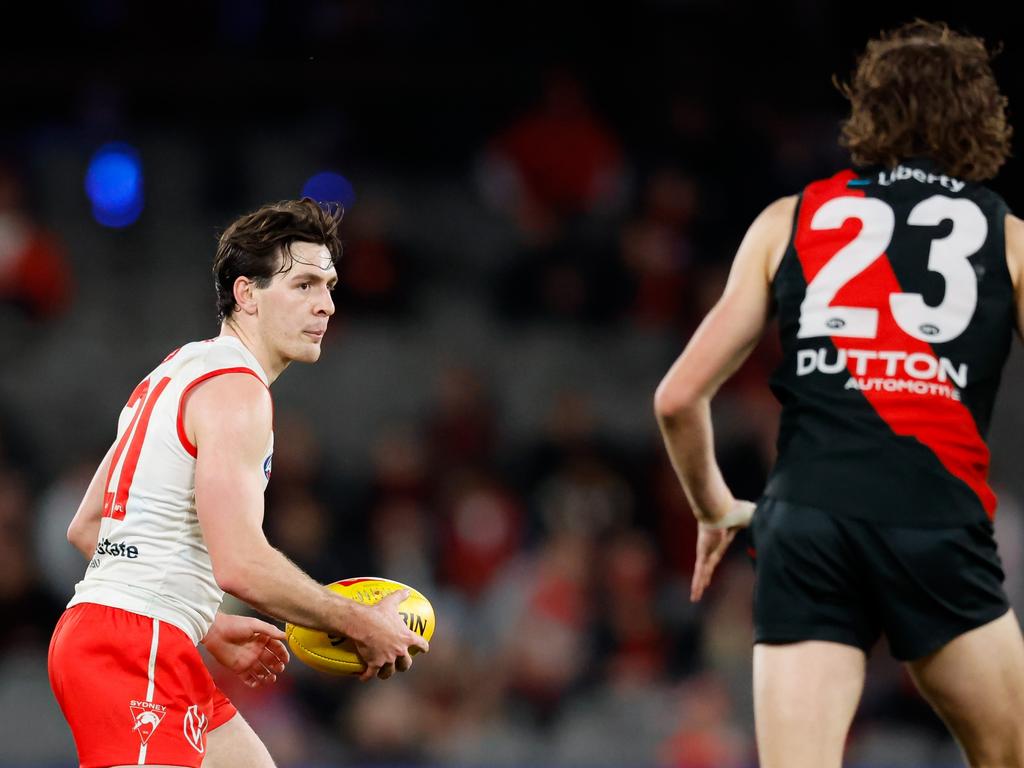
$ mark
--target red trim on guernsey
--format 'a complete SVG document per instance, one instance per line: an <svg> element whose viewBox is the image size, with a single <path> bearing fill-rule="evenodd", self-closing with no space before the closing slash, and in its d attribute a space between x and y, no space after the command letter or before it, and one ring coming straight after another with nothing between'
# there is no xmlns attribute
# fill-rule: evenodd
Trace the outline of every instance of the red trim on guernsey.
<svg viewBox="0 0 1024 768"><path fill-rule="evenodd" d="M197 448L188 438L185 428L183 407L187 396L191 390L208 379L224 374L237 373L245 373L251 375L264 383L261 377L249 367L233 367L214 370L206 373L192 381L183 389L179 399L177 418L177 431L180 443L187 452L194 458L198 456Z"/></svg>
<svg viewBox="0 0 1024 768"><path fill-rule="evenodd" d="M964 404L937 393L888 392L873 390L860 392L896 435L913 437L931 450L950 473L967 484L976 495L991 519L995 515L996 497L987 482L990 452L978 431L972 415ZM833 300L833 305L869 307L879 310L877 338L871 339L831 336L836 348L842 350L863 349L936 355L931 345L907 334L896 323L890 308L889 296L902 290L886 253L843 286ZM865 197L863 190L847 188L847 182L858 176L849 170L828 179L809 185L804 192L794 245L808 285L827 261L859 234L862 224L856 219L847 220L842 227L829 233L811 231L810 222L817 211L826 201L843 196ZM855 376L855 361L848 356L847 366L851 375Z"/></svg>

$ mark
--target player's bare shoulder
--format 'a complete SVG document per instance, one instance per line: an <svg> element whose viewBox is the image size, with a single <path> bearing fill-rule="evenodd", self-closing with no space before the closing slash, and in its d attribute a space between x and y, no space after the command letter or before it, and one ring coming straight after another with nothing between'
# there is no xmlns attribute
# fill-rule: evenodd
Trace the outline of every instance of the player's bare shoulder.
<svg viewBox="0 0 1024 768"><path fill-rule="evenodd" d="M1007 213L1005 221L1006 257L1014 287L1018 292L1021 288L1021 279L1024 274L1024 220L1012 214Z"/></svg>
<svg viewBox="0 0 1024 768"><path fill-rule="evenodd" d="M1016 308L1018 333L1024 338L1024 220L1012 214L1008 213L1005 220L1005 253L1007 264L1014 290Z"/></svg>
<svg viewBox="0 0 1024 768"><path fill-rule="evenodd" d="M768 205L762 213L761 216L767 219L771 226L780 227L787 230L791 228L794 216L799 199L799 195L794 194L782 197L777 199Z"/></svg>
<svg viewBox="0 0 1024 768"><path fill-rule="evenodd" d="M782 260L791 237L799 196L793 195L780 198L771 203L758 215L750 226L737 253L737 260L745 271L763 272L766 282L770 283Z"/></svg>
<svg viewBox="0 0 1024 768"><path fill-rule="evenodd" d="M764 241L768 250L766 268L769 281L773 278L780 264L791 239L795 217L799 199L798 195L790 195L778 199L769 205L759 217L764 219L763 225L765 230Z"/></svg>
<svg viewBox="0 0 1024 768"><path fill-rule="evenodd" d="M186 434L193 443L201 448L202 442L215 434L221 435L238 445L251 445L259 448L272 430L273 407L269 389L260 379L246 372L239 371L216 376L204 381L193 389L182 404Z"/></svg>

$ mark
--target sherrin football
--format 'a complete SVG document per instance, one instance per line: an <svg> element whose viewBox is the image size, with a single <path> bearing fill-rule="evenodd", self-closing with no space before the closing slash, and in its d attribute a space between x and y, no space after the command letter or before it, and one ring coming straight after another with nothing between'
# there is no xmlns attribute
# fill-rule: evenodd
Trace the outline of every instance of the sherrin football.
<svg viewBox="0 0 1024 768"><path fill-rule="evenodd" d="M336 675L361 675L366 669L366 664L356 651L353 640L288 623L285 628L288 644L297 659L319 671ZM435 627L435 615L430 602L417 590L395 581L373 577L364 577L342 580L325 586L341 596L369 605L376 603L392 592L408 588L411 594L397 607L408 628L430 641ZM411 654L418 653L418 649L412 648Z"/></svg>

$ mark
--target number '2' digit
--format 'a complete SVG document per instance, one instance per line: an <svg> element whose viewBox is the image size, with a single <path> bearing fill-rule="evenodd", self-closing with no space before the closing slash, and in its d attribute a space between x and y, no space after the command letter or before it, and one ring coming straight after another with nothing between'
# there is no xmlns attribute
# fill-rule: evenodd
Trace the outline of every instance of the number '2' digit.
<svg viewBox="0 0 1024 768"><path fill-rule="evenodd" d="M103 517L120 520L124 519L129 494L152 413L158 399L171 380L166 376L149 392L149 379L142 381L133 392L128 401L127 407L137 406L131 421L118 443L113 454L104 493ZM122 453L125 459L121 463Z"/></svg>

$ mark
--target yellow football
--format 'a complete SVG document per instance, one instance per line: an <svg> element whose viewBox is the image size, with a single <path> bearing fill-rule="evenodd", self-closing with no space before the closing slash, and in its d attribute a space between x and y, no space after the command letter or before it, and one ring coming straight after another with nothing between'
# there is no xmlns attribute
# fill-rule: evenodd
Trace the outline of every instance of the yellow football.
<svg viewBox="0 0 1024 768"><path fill-rule="evenodd" d="M336 675L361 675L366 669L366 664L356 651L354 643L350 639L287 623L285 628L288 644L297 659L319 671ZM408 588L411 594L397 607L408 628L430 641L435 627L435 615L430 602L417 590L395 581L373 577L364 577L342 580L325 586L340 595L364 604L375 604L392 592ZM417 653L418 649L412 649L412 653Z"/></svg>

